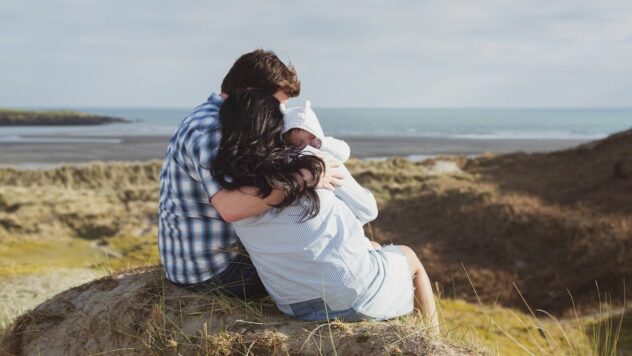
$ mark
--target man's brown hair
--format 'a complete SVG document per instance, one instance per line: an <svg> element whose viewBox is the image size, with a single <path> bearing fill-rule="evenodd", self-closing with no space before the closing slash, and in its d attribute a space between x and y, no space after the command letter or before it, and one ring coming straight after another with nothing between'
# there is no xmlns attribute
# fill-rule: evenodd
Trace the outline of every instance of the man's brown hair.
<svg viewBox="0 0 632 356"><path fill-rule="evenodd" d="M240 89L255 88L261 89L266 92L272 95L281 90L290 97L297 97L300 93L300 82L297 77L296 71L292 65L287 66L276 56L274 52L260 49L247 53L238 58L226 75L222 83L221 91L229 95L236 90Z"/></svg>

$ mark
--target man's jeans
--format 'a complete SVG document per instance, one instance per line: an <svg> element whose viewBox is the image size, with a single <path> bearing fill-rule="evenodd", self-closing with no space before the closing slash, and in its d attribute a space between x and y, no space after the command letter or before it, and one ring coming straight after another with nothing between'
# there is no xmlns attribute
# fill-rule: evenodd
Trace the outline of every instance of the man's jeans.
<svg viewBox="0 0 632 356"><path fill-rule="evenodd" d="M226 269L216 276L208 280L194 284L175 284L181 287L197 292L207 293L212 292L220 293L243 299L247 299L267 296L268 294L263 285L251 260L247 254L239 254L229 265Z"/></svg>

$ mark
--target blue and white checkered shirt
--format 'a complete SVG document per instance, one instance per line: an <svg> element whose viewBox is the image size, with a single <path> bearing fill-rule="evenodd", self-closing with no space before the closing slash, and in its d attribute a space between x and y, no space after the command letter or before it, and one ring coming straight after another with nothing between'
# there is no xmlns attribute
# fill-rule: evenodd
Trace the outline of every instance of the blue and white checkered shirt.
<svg viewBox="0 0 632 356"><path fill-rule="evenodd" d="M191 284L205 281L223 271L236 256L235 252L227 251L227 248L238 243L238 239L230 223L225 222L210 202L210 198L221 189L212 176L210 170L221 141L221 129L219 119L219 109L224 100L220 95L212 94L205 103L197 107L189 116L185 118L171 138L166 153L160 176L159 225L159 250L162 263L168 279L176 283Z"/></svg>

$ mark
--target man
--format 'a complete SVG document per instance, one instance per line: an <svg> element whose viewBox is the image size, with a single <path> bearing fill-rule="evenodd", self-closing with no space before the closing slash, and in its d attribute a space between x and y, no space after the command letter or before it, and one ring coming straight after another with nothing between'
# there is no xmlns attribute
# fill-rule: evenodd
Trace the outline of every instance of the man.
<svg viewBox="0 0 632 356"><path fill-rule="evenodd" d="M261 296L267 294L248 256L240 249L241 245L230 223L263 213L282 200L285 192L277 189L264 199L257 196L258 191L253 187L232 191L222 190L210 173L214 158L221 141L221 128L219 124L219 110L225 98L235 90L245 88L261 88L283 103L300 94L300 84L293 66L286 66L272 51L256 50L242 56L236 61L223 80L220 94L214 93L183 120L171 139L166 152L160 176L159 231L158 237L160 255L167 279L174 283L196 291L215 290L243 298ZM332 184L339 184L340 176L326 173L319 180L318 186L332 189ZM326 162L326 169L338 164L334 162Z"/></svg>

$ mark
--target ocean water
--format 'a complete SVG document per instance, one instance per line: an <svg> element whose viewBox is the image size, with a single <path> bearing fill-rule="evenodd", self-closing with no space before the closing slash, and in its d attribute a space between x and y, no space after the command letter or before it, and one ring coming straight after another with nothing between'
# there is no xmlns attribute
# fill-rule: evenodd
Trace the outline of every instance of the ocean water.
<svg viewBox="0 0 632 356"><path fill-rule="evenodd" d="M481 139L599 139L616 132L632 128L632 109L425 109L314 108L326 134L334 136L390 136L435 137ZM0 127L0 142L79 142L90 136L93 143L101 140L108 142L114 137L130 135L153 136L169 136L178 124L191 110L178 108L163 109L83 108L78 109L68 108L73 110L125 118L134 121L130 124L116 124L97 126L15 127Z"/></svg>

